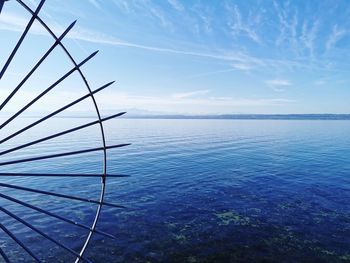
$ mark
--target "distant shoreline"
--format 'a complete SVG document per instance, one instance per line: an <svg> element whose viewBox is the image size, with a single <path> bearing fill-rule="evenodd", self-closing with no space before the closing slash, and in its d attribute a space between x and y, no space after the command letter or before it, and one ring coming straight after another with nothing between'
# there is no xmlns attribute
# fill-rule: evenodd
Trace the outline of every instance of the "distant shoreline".
<svg viewBox="0 0 350 263"><path fill-rule="evenodd" d="M127 114L119 118L128 119L184 119L203 120L207 119L214 120L350 120L350 114L234 114L212 115L137 115ZM96 118L96 116L90 115L75 115L71 115L61 116L55 116L55 118ZM43 113L43 115L21 116L25 118L42 117L48 113ZM3 119L9 116L1 116Z"/></svg>
<svg viewBox="0 0 350 263"><path fill-rule="evenodd" d="M230 120L350 120L350 114L229 114L225 115L158 115L130 116L125 115L123 118L134 119L207 119Z"/></svg>

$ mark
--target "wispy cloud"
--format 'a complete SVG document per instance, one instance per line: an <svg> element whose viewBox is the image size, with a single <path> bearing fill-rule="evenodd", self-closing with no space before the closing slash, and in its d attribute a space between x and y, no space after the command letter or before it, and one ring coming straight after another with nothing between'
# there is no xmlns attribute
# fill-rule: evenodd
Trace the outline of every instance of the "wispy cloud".
<svg viewBox="0 0 350 263"><path fill-rule="evenodd" d="M190 92L182 93L177 93L172 95L173 98L182 99L186 98L195 97L208 94L211 91L209 90L199 90Z"/></svg>
<svg viewBox="0 0 350 263"><path fill-rule="evenodd" d="M313 85L320 86L324 85L328 82L324 79L319 79L314 81L313 80Z"/></svg>
<svg viewBox="0 0 350 263"><path fill-rule="evenodd" d="M297 36L298 16L297 11L294 11L294 14L290 14L291 12L290 8L290 4L288 1L284 2L284 6L279 5L275 0L273 4L279 20L279 34L276 40L276 45L279 46L283 43L287 42L291 45L293 49L297 49Z"/></svg>
<svg viewBox="0 0 350 263"><path fill-rule="evenodd" d="M162 95L164 96L135 95L128 92L124 92L111 89L96 94L96 98L101 110L115 110L135 108L149 111L165 113L194 114L211 114L246 113L258 112L265 113L272 112L270 108L282 108L287 105L295 103L294 100L283 98L251 98L223 96L206 96L211 92L208 90L201 90L185 93ZM52 111L62 106L62 101L69 101L74 98L81 96L81 93L77 93L73 91L56 90L55 96L50 96L45 99L45 103L38 105L34 110L41 111ZM24 102L26 98L33 97L36 93L28 90L24 90L21 97L22 99L11 105L6 110L12 112L18 109ZM74 107L74 111L86 111L86 104L79 104ZM8 94L9 90L0 90L0 98ZM59 100L56 98L62 98Z"/></svg>
<svg viewBox="0 0 350 263"><path fill-rule="evenodd" d="M208 59L219 60L227 63L227 66L237 70L246 71L264 69L270 69L274 68L279 69L283 68L286 69L305 68L310 67L315 68L317 67L325 69L325 64L315 62L311 65L302 61L287 59L282 59L262 58L252 55L247 52L240 49L232 50L223 49L223 50L214 49L201 52L200 49L196 50L190 49L172 48L159 46L147 45L141 43L137 43L117 38L112 35L107 35L103 33L83 28L78 25L67 35L67 38L86 41L94 43L112 45L118 47L134 48L152 52L160 52L170 54L176 54L186 56L193 56ZM0 18L0 30L23 31L27 21L20 16L6 12L3 12ZM237 7L233 7L233 9L237 18L236 29L239 30L246 27L244 26L241 13ZM36 24L35 24L30 32L34 34L47 35L43 28ZM64 27L56 25L52 28L54 32L62 32ZM311 47L314 37L309 38L311 39L304 39L305 43ZM160 13L158 19L162 19L162 13ZM229 70L225 70L224 72L231 71ZM156 12L152 15L156 16ZM333 44L331 40L329 44Z"/></svg>
<svg viewBox="0 0 350 263"><path fill-rule="evenodd" d="M113 2L117 8L122 10L123 11L127 13L130 13L132 10L130 6L131 1L121 0L113 0Z"/></svg>
<svg viewBox="0 0 350 263"><path fill-rule="evenodd" d="M253 67L253 66L246 63L234 63L230 65L235 69L243 71L248 71L254 68Z"/></svg>
<svg viewBox="0 0 350 263"><path fill-rule="evenodd" d="M169 19L166 11L158 4L155 1L147 0L130 1L126 0L113 0L113 2L118 9L123 12L131 16L136 16L136 19L147 18L142 21L147 22L153 21L154 25L157 26L161 25L164 29L172 29L173 25L173 20ZM174 1L170 3L170 0L169 3L175 8L181 8L181 4ZM92 1L98 1L94 0Z"/></svg>
<svg viewBox="0 0 350 263"><path fill-rule="evenodd" d="M266 81L267 84L277 86L290 86L292 85L290 81L282 79L272 79L274 80L270 80Z"/></svg>
<svg viewBox="0 0 350 263"><path fill-rule="evenodd" d="M327 42L326 43L326 50L328 51L333 48L336 44L347 32L347 31L343 29L339 29L338 26L339 25L334 25L332 29L332 31L328 38Z"/></svg>
<svg viewBox="0 0 350 263"><path fill-rule="evenodd" d="M214 16L211 8L207 6L199 4L196 4L192 9L193 15L194 13L193 17L195 18L196 22L192 22L192 23L196 23L196 27L198 31L198 34L201 30L199 29L203 29L205 33L211 34L213 31L213 23L215 19L215 16Z"/></svg>
<svg viewBox="0 0 350 263"><path fill-rule="evenodd" d="M214 52L203 52L191 50L185 50L163 47L140 44L119 39L111 35L107 35L103 33L83 28L78 25L65 37L75 40L80 40L94 43L110 45L118 47L122 47L140 49L147 51L181 55L199 57L205 59L210 59L223 61L228 63L228 65L237 70L242 70L247 71L252 69L271 68L281 69L281 67L286 68L293 68L297 67L306 68L310 66L302 62L290 60L266 59L262 59L248 54L241 51L235 51L221 50ZM0 30L5 30L21 32L27 23L27 21L18 15L9 13L2 13L0 20ZM47 32L38 24L34 24L31 29L30 33L33 34L48 36ZM64 28L56 23L55 22L51 29L55 32L62 32ZM325 66L321 64L317 66L321 68Z"/></svg>
<svg viewBox="0 0 350 263"><path fill-rule="evenodd" d="M317 46L316 41L320 28L320 24L319 20L310 18L304 18L303 20L299 18L299 13L297 9L291 7L290 1L282 2L285 4L280 4L276 1L274 1L274 6L279 22L279 34L275 42L276 46L290 49L296 57L307 56L311 58L315 58L315 47Z"/></svg>
<svg viewBox="0 0 350 263"><path fill-rule="evenodd" d="M285 88L291 86L292 86L292 84L289 80L283 79L273 79L271 80L267 80L265 83L275 91L284 91Z"/></svg>
<svg viewBox="0 0 350 263"><path fill-rule="evenodd" d="M168 2L172 7L178 11L180 11L180 12L184 10L184 7L179 1L175 0L168 0Z"/></svg>
<svg viewBox="0 0 350 263"><path fill-rule="evenodd" d="M102 10L102 8L99 2L97 1L99 0L88 0L88 2L96 8Z"/></svg>
<svg viewBox="0 0 350 263"><path fill-rule="evenodd" d="M226 7L226 8L230 14L232 14L228 23L229 26L233 35L237 36L241 35L245 35L246 36L255 42L259 44L261 43L261 39L260 38L256 32L257 25L259 24L260 16L258 15L252 16L254 15L250 14L245 22L241 13L239 9L236 5L232 7L227 2Z"/></svg>
<svg viewBox="0 0 350 263"><path fill-rule="evenodd" d="M309 25L306 21L303 25L302 28L302 34L300 38L302 45L309 51L309 55L312 57L314 57L314 51L315 47L314 47L316 36L317 38L317 33L319 29L319 23L316 19L316 21L310 22L310 24Z"/></svg>
<svg viewBox="0 0 350 263"><path fill-rule="evenodd" d="M163 27L167 28L172 27L172 22L166 18L166 16L161 9L153 5L149 5L148 8L149 11L152 16L160 22Z"/></svg>
<svg viewBox="0 0 350 263"><path fill-rule="evenodd" d="M105 108L112 109L117 105L121 108L136 108L145 109L149 111L152 111L168 113L191 114L207 114L245 112L249 113L254 112L269 112L269 107L282 107L288 104L294 103L296 101L283 98L265 99L257 99L234 97L206 97L198 98L189 96L181 97L174 97L173 95L167 96L136 96L125 93L118 92L110 93L107 92L103 94L99 94L97 98L99 102L105 106Z"/></svg>
<svg viewBox="0 0 350 263"><path fill-rule="evenodd" d="M24 30L24 26L28 23L28 20L20 16L6 12L2 12L0 18L0 29L2 30L15 31L19 31ZM35 23L33 26L33 27L35 31ZM35 32L38 33L38 31Z"/></svg>
<svg viewBox="0 0 350 263"><path fill-rule="evenodd" d="M66 37L72 39L81 40L96 43L124 47L134 48L157 52L161 52L173 54L186 55L219 60L228 61L244 62L248 61L251 63L260 63L258 59L249 56L240 52L234 52L226 53L228 52L216 53L206 53L188 50L183 50L161 47L145 45L121 40L109 35L76 26ZM8 13L3 13L0 18L0 30L5 30L22 32L28 21L17 15ZM46 31L38 25L33 25L31 29L30 33L40 35L47 35ZM51 28L55 32L62 32L62 27L57 25Z"/></svg>

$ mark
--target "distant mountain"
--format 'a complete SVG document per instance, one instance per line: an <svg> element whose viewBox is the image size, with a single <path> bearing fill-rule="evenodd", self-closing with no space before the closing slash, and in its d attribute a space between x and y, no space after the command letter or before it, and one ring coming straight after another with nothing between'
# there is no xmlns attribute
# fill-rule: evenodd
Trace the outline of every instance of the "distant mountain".
<svg viewBox="0 0 350 263"><path fill-rule="evenodd" d="M137 119L205 119L221 119L252 120L322 120L350 120L350 114L246 114L242 113L230 114L192 115L187 115L167 113L137 109L121 109L117 110L104 110L100 113L104 117L112 115L116 113L125 111L128 113L120 117L122 118ZM55 117L68 118L96 118L96 112L90 111L70 111L72 112L67 112L56 115ZM42 117L52 112L32 112L21 115L21 117ZM13 115L13 113L7 112L0 112L0 118L5 118Z"/></svg>

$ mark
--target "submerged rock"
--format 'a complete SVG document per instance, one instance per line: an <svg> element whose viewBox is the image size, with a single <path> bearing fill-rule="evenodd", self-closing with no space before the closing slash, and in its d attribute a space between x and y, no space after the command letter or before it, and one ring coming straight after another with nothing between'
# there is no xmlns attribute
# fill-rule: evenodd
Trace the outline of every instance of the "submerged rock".
<svg viewBox="0 0 350 263"><path fill-rule="evenodd" d="M215 213L215 216L220 220L219 225L228 225L232 223L233 223L236 225L248 225L250 224L250 220L249 217L246 217L238 214L232 211L228 211L228 212L219 213Z"/></svg>

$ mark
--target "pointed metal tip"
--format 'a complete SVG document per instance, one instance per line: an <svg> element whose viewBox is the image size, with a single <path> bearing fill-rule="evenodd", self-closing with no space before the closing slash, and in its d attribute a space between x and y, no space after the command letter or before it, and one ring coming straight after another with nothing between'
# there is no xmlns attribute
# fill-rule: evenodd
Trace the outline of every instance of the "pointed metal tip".
<svg viewBox="0 0 350 263"><path fill-rule="evenodd" d="M99 51L98 49L97 51L96 51L92 53L88 56L87 60L90 59L96 55Z"/></svg>
<svg viewBox="0 0 350 263"><path fill-rule="evenodd" d="M86 63L88 61L94 57L99 51L98 50L96 51L91 54L85 59L76 66L76 69L80 67Z"/></svg>
<svg viewBox="0 0 350 263"><path fill-rule="evenodd" d="M128 112L120 112L114 115L115 117L119 117L127 113Z"/></svg>
<svg viewBox="0 0 350 263"><path fill-rule="evenodd" d="M100 50L98 50L94 52L85 60L88 60L94 57L99 51Z"/></svg>
<svg viewBox="0 0 350 263"><path fill-rule="evenodd" d="M77 20L76 20L70 24L60 37L59 40L62 40L68 33L73 27L75 24Z"/></svg>
<svg viewBox="0 0 350 263"><path fill-rule="evenodd" d="M122 177L122 178L126 177L130 177L130 175L126 174L106 174L106 177L109 178L114 178L112 177L116 178L117 176L117 178Z"/></svg>
<svg viewBox="0 0 350 263"><path fill-rule="evenodd" d="M74 21L70 24L68 28L70 29L76 24L77 20Z"/></svg>
<svg viewBox="0 0 350 263"><path fill-rule="evenodd" d="M110 81L112 82L108 82L105 86L109 86L115 83L115 81Z"/></svg>

